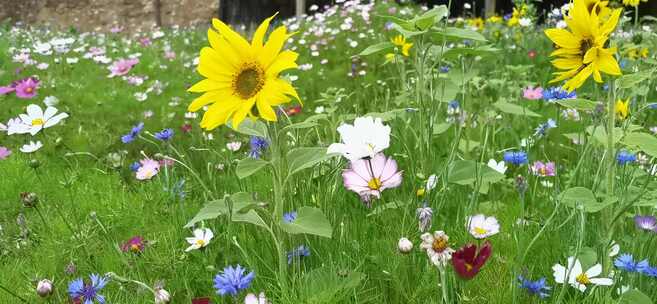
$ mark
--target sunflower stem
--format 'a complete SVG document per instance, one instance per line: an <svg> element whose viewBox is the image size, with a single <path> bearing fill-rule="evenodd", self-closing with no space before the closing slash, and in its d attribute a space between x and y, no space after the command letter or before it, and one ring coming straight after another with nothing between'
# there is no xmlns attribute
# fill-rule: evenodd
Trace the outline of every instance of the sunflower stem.
<svg viewBox="0 0 657 304"><path fill-rule="evenodd" d="M610 80L608 88L608 107L607 128L607 147L606 155L607 161L606 184L606 195L611 197L614 193L615 153L614 135L615 123L615 93L614 82ZM608 226L608 234L610 238L613 237L610 232L613 231L614 224L610 221L610 209L605 209L603 219ZM603 262L604 273L608 273L611 263L611 258L605 255Z"/></svg>

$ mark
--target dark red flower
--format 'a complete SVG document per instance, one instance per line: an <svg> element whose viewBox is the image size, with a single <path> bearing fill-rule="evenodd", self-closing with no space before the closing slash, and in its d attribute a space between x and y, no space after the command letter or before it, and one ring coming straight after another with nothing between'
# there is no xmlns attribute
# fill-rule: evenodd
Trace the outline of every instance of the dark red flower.
<svg viewBox="0 0 657 304"><path fill-rule="evenodd" d="M299 105L295 105L297 106L288 107L290 108L285 109L285 113L289 116L293 116L301 113L302 109L303 108Z"/></svg>
<svg viewBox="0 0 657 304"><path fill-rule="evenodd" d="M181 128L180 128L182 132L187 133L191 131L192 129L192 125L188 123L186 123L182 125Z"/></svg>
<svg viewBox="0 0 657 304"><path fill-rule="evenodd" d="M202 298L198 298L192 299L192 304L210 304L210 298L208 297L204 297Z"/></svg>
<svg viewBox="0 0 657 304"><path fill-rule="evenodd" d="M462 278L468 280L475 277L491 255L492 249L490 242L486 241L479 249L476 244L469 244L456 251L452 256L452 263L457 274Z"/></svg>
<svg viewBox="0 0 657 304"><path fill-rule="evenodd" d="M531 59L533 59L537 56L537 52L534 50L530 50L528 53L528 57Z"/></svg>
<svg viewBox="0 0 657 304"><path fill-rule="evenodd" d="M124 252L128 252L139 253L143 252L145 244L145 241L143 237L139 236L134 236L126 242L121 246L121 250Z"/></svg>

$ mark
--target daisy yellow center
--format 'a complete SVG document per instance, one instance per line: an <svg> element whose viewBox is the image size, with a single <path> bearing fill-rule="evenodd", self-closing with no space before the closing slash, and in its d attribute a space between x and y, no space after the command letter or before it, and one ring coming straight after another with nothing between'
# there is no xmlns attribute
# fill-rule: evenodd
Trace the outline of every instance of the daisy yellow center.
<svg viewBox="0 0 657 304"><path fill-rule="evenodd" d="M37 126L42 125L44 124L44 120L40 118L39 118L32 120L31 124L33 125L31 126Z"/></svg>
<svg viewBox="0 0 657 304"><path fill-rule="evenodd" d="M368 183L368 187L372 190L378 190L381 188L382 184L382 183L379 178L372 178Z"/></svg>
<svg viewBox="0 0 657 304"><path fill-rule="evenodd" d="M545 167L543 167L539 169L539 170L540 175L544 175L543 176L547 175L547 172Z"/></svg>
<svg viewBox="0 0 657 304"><path fill-rule="evenodd" d="M448 246L448 242L447 239L441 237L441 238L435 238L432 244L432 249L436 252L440 252L444 251L447 247Z"/></svg>
<svg viewBox="0 0 657 304"><path fill-rule="evenodd" d="M203 247L206 243L204 240L200 239L195 242L199 247Z"/></svg>
<svg viewBox="0 0 657 304"><path fill-rule="evenodd" d="M589 278L586 274L587 273L581 273L576 277L576 281L581 284L584 285L590 284L591 282Z"/></svg>
<svg viewBox="0 0 657 304"><path fill-rule="evenodd" d="M475 233L481 235L486 234L487 232L487 230L483 228L479 227L475 227L474 230Z"/></svg>
<svg viewBox="0 0 657 304"><path fill-rule="evenodd" d="M256 95L262 88L265 82L265 77L263 69L259 65L255 63L250 63L244 65L240 71L236 75L233 80L233 91L243 99L248 99Z"/></svg>

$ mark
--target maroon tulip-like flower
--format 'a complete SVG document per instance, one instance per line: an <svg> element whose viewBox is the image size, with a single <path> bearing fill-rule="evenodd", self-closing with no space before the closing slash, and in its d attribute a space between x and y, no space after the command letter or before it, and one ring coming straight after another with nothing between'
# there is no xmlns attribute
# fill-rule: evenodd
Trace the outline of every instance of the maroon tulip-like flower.
<svg viewBox="0 0 657 304"><path fill-rule="evenodd" d="M134 236L126 242L121 246L121 250L124 252L142 253L144 249L145 245L145 240L143 237L139 236Z"/></svg>
<svg viewBox="0 0 657 304"><path fill-rule="evenodd" d="M491 243L487 241L479 248L474 244L469 244L456 251L452 256L452 263L457 274L462 278L468 280L475 277L491 255L492 249Z"/></svg>
<svg viewBox="0 0 657 304"><path fill-rule="evenodd" d="M204 297L202 298L198 298L192 299L192 304L210 304L210 298L208 297Z"/></svg>

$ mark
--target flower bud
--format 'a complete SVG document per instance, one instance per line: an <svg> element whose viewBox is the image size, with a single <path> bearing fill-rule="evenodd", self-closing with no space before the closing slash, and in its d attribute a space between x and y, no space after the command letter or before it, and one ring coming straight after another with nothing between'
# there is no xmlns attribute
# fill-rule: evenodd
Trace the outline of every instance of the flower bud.
<svg viewBox="0 0 657 304"><path fill-rule="evenodd" d="M37 294L41 297L45 298L52 294L53 290L53 282L47 279L42 279L42 280L38 282L36 289Z"/></svg>
<svg viewBox="0 0 657 304"><path fill-rule="evenodd" d="M154 290L155 303L158 304L165 304L170 302L170 296L169 292L162 288L158 288Z"/></svg>
<svg viewBox="0 0 657 304"><path fill-rule="evenodd" d="M30 160L29 164L30 168L35 169L37 169L40 165L40 164L39 160L35 159L31 159L33 160Z"/></svg>
<svg viewBox="0 0 657 304"><path fill-rule="evenodd" d="M403 237L404 238L400 238L398 242L398 250L402 253L406 254L410 252L411 251L413 247L413 243L407 238Z"/></svg>
<svg viewBox="0 0 657 304"><path fill-rule="evenodd" d="M35 193L31 192L22 192L20 195L22 203L23 203L25 207L35 207L38 202L38 197Z"/></svg>

